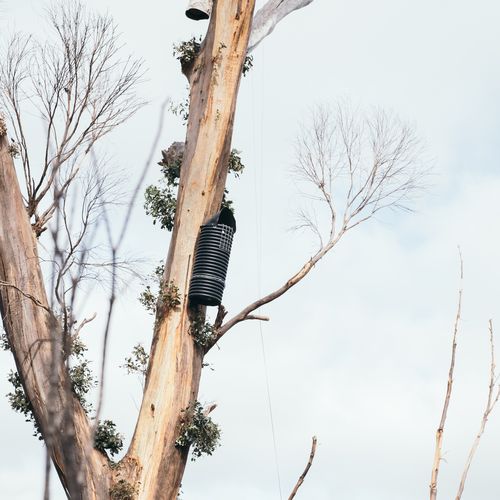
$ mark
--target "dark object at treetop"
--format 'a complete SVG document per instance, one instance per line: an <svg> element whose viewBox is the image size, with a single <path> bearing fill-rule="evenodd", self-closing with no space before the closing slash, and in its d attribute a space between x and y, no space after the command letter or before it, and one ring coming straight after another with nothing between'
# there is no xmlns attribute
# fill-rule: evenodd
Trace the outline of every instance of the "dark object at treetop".
<svg viewBox="0 0 500 500"><path fill-rule="evenodd" d="M212 0L191 0L188 5L188 7L186 10L186 16L193 20L204 20L209 19L212 5Z"/></svg>

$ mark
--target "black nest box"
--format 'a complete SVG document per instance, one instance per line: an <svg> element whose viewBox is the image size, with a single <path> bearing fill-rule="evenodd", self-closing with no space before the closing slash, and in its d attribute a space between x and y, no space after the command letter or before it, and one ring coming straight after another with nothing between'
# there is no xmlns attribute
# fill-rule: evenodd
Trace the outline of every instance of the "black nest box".
<svg viewBox="0 0 500 500"><path fill-rule="evenodd" d="M228 208L224 208L201 226L195 253L192 275L189 290L189 299L191 304L199 304L209 306L216 306L221 304L233 238L236 228L236 222L232 212Z"/></svg>

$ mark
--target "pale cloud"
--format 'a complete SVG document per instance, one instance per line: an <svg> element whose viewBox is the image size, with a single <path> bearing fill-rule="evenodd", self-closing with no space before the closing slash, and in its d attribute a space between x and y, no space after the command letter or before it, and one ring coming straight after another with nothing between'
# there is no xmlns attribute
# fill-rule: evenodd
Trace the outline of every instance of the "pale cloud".
<svg viewBox="0 0 500 500"><path fill-rule="evenodd" d="M434 442L445 389L458 284L457 244L461 246L465 262L463 325L459 340L455 393L450 410L440 481L441 498L454 495L466 454L479 425L488 383L487 319L500 318L499 205L500 182L498 132L500 67L497 63L500 34L496 25L500 8L493 1L465 2L322 2L318 0L290 18L258 49L250 76L242 81L234 143L242 152L248 171L231 187L237 211L238 227L229 271L226 305L234 312L263 292L283 283L313 251L308 237L288 231L298 199L290 178L291 146L299 122L314 103L346 96L363 105L385 105L415 123L436 163L431 187L416 204L416 214L385 215L352 232L317 268L282 300L265 308L272 321L263 327L283 493L286 497L305 464L312 434L320 438L315 462L301 492L301 498L315 500L413 500L427 496ZM187 500L278 499L259 325L250 322L235 329L209 357L216 371L205 370L200 399L219 403L213 417L223 426L222 446L213 456L189 465L182 489ZM110 139L110 147L119 164L133 174L144 161L156 123L157 107L166 94L181 100L186 85L171 55L171 43L202 29L184 20L177 2L142 2L141 6L112 1L88 3L111 12L120 24L125 42L152 68L145 90L154 103ZM138 283L123 298L114 322L105 410L130 439L140 398L140 384L117 367L138 340L148 343L151 321L137 303ZM0 407L5 432L1 434L1 448L10 452L0 457L1 486L11 500L40 498L44 451L20 416L12 414L3 398ZM500 487L497 471L500 416L493 414L473 465L464 497L487 500L498 498ZM129 249L157 261L165 255L168 237L151 225L139 208L128 241ZM38 22L30 7L38 2L5 2L11 25L35 26ZM179 124L171 119L162 136L165 145L184 136ZM98 322L87 333L93 352L99 352ZM2 372L12 365L7 355L0 355ZM89 311L99 306L100 296L90 297ZM259 274L259 233L262 237L262 262ZM148 180L153 183L158 173L153 168ZM1 378L0 394L9 390Z"/></svg>

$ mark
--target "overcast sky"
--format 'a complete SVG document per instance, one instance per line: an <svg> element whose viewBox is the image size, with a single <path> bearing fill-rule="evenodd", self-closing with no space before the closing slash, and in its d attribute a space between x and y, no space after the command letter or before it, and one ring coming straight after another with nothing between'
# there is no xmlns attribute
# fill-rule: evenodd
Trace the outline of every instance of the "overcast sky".
<svg viewBox="0 0 500 500"><path fill-rule="evenodd" d="M500 322L499 210L500 176L500 38L498 1L315 0L310 6L286 18L254 54L254 68L241 83L233 146L240 150L247 170L230 187L238 221L224 303L233 312L284 282L308 259L314 249L312 236L289 231L301 202L291 172L294 139L311 106L345 97L364 107L381 106L412 122L424 141L433 164L432 186L415 202L415 214L384 214L351 232L300 285L263 311L272 319L262 327L268 371L283 499L287 497L307 461L311 436L318 435L316 460L297 498L312 500L418 500L427 496L436 434L446 385L458 283L457 244L462 248L465 265L463 317L458 343L455 388L444 439L444 457L439 478L439 499L454 498L468 451L479 426L486 398L489 372L487 319ZM219 404L213 417L222 427L222 444L213 456L188 464L182 488L185 500L279 500L259 324L249 322L235 328L208 357L215 371L204 370L199 400ZM144 59L149 71L141 92L151 103L106 140L105 149L127 178L134 179L142 167L154 136L160 104L167 96L178 102L186 96L186 83L172 54L172 44L204 32L207 24L186 20L183 2L91 0L89 6L112 14L123 34L126 50ZM104 417L114 419L129 442L140 402L140 382L118 367L137 341L149 345L152 320L136 301L142 287L135 281L121 296L112 331ZM11 500L28 500L42 498L43 448L21 416L12 413L5 398L0 398L0 497ZM491 500L500 498L500 414L494 411L471 469L463 499ZM169 237L145 216L139 201L126 242L128 253L148 259L152 266L166 256ZM40 31L44 2L4 0L0 15L1 39L18 29ZM160 147L185 137L179 119L168 114ZM0 396L10 390L5 378L12 365L9 353L0 353ZM102 298L97 288L90 295L84 317L101 310ZM97 352L101 331L97 322L85 335L93 352ZM159 168L152 164L148 183L159 178ZM55 480L53 498L64 498Z"/></svg>

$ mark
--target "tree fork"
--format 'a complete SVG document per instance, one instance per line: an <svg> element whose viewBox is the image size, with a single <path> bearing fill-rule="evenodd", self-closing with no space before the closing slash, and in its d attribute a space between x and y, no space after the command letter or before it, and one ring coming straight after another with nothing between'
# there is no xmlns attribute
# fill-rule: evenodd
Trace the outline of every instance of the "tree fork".
<svg viewBox="0 0 500 500"><path fill-rule="evenodd" d="M127 463L133 464L130 471L136 485L139 500L155 498L169 500L176 498L185 467L188 450L175 447L182 414L197 398L204 352L194 342L189 332L193 313L188 304L188 288L197 236L202 223L220 208L226 180L237 95L250 32L255 0L219 0L215 2L207 34L194 63L185 73L190 83L190 104L185 153L182 164L175 221L163 278L165 282L174 281L183 299L179 307L172 309L158 308L156 323L145 390L138 420L133 438L123 465L128 468Z"/></svg>

